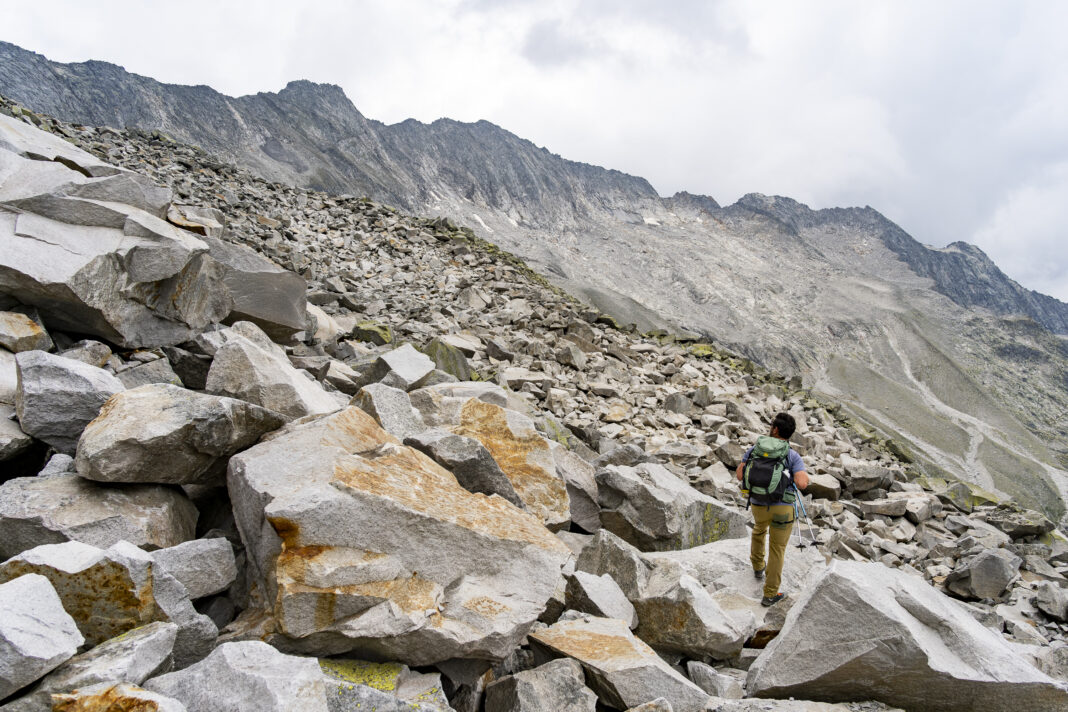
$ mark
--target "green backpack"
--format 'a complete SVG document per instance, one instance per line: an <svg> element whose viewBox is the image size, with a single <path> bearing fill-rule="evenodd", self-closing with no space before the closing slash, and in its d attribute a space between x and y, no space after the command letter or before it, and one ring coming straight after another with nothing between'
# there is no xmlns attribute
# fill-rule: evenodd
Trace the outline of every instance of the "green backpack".
<svg viewBox="0 0 1068 712"><path fill-rule="evenodd" d="M790 488L792 480L787 471L787 458L790 447L787 441L767 436L760 436L746 462L744 470L743 489L748 491L747 508L750 502L759 505L769 505L781 502L792 503L796 496Z"/></svg>

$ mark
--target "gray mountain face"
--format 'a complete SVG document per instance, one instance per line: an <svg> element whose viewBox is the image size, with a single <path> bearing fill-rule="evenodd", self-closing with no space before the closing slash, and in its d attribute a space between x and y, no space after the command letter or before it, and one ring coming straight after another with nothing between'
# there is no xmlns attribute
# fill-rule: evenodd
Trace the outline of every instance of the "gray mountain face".
<svg viewBox="0 0 1068 712"><path fill-rule="evenodd" d="M100 61L65 65L0 42L0 94L69 121L159 130L279 182L371 197L419 213L448 216L468 224L482 236L519 255L555 281L626 323L696 332L773 369L802 376L807 384L842 401L867 423L907 444L926 471L960 476L1060 515L1068 488L1068 304L1023 288L1004 275L977 247L958 242L941 249L926 248L872 208L814 210L787 198L751 194L724 208L711 198L683 193L664 199L643 179L561 158L488 122L468 124L447 120L386 125L362 116L338 87L297 80L278 93L231 98L207 88L166 85Z"/></svg>

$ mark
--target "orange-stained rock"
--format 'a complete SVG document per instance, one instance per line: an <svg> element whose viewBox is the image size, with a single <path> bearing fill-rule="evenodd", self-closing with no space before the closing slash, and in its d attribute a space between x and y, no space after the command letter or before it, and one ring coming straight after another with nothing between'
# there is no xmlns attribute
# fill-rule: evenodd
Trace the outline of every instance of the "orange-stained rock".
<svg viewBox="0 0 1068 712"><path fill-rule="evenodd" d="M262 604L273 612L278 633L272 641L286 649L331 654L356 649L419 666L455 657L495 659L507 655L521 639L551 596L569 552L538 518L499 498L467 492L449 472L421 453L403 445L361 410L352 406L337 413L292 425L231 459L228 481L237 519Z"/></svg>
<svg viewBox="0 0 1068 712"><path fill-rule="evenodd" d="M698 712L704 708L709 696L675 670L652 649L630 631L628 623L621 620L586 616L562 621L530 635L531 644L551 654L573 658L579 661L587 671L587 679L604 703L617 709L626 709L659 697L666 698L677 712Z"/></svg>
<svg viewBox="0 0 1068 712"><path fill-rule="evenodd" d="M60 544L42 545L24 552L0 564L0 582L9 581L25 574L39 574L49 579L68 614L73 618L87 645L94 646L152 621L171 621L179 626L173 651L176 666L186 665L203 657L214 645L217 631L210 619L196 612L184 587L172 576L155 565L150 555L124 540L105 550L75 541Z"/></svg>
<svg viewBox="0 0 1068 712"><path fill-rule="evenodd" d="M81 688L70 693L52 694L53 712L186 712L187 708L178 701L128 683L102 683L85 688Z"/></svg>
<svg viewBox="0 0 1068 712"><path fill-rule="evenodd" d="M527 416L471 397L460 409L458 423L449 429L454 433L479 440L490 452L512 484L517 494L531 512L540 518L550 528L565 528L570 520L569 500L565 481L557 474L554 458L548 441L537 432L532 421Z"/></svg>

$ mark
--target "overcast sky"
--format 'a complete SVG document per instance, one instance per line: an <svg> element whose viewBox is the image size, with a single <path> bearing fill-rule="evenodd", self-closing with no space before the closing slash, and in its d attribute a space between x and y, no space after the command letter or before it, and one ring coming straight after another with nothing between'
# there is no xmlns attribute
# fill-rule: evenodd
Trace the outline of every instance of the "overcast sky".
<svg viewBox="0 0 1068 712"><path fill-rule="evenodd" d="M644 176L665 196L680 190L709 194L725 205L750 192L785 195L818 207L873 205L923 243L940 247L960 239L980 245L1011 278L1068 302L1068 10L1068 2L905 1L637 0L467 0L297 3L293 2L3 2L0 38L65 62L99 58L166 82L209 85L231 96L278 89L299 77L341 85L361 112L378 120L487 119L562 156Z"/></svg>

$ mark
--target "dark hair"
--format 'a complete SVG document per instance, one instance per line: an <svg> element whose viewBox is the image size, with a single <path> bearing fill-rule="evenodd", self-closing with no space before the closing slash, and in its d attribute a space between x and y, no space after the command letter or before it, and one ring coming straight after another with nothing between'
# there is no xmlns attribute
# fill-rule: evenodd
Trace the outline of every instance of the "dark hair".
<svg viewBox="0 0 1068 712"><path fill-rule="evenodd" d="M772 427L776 430L779 437L788 440L792 436L796 429L796 423L794 417L788 413L781 412L776 414L772 422Z"/></svg>

